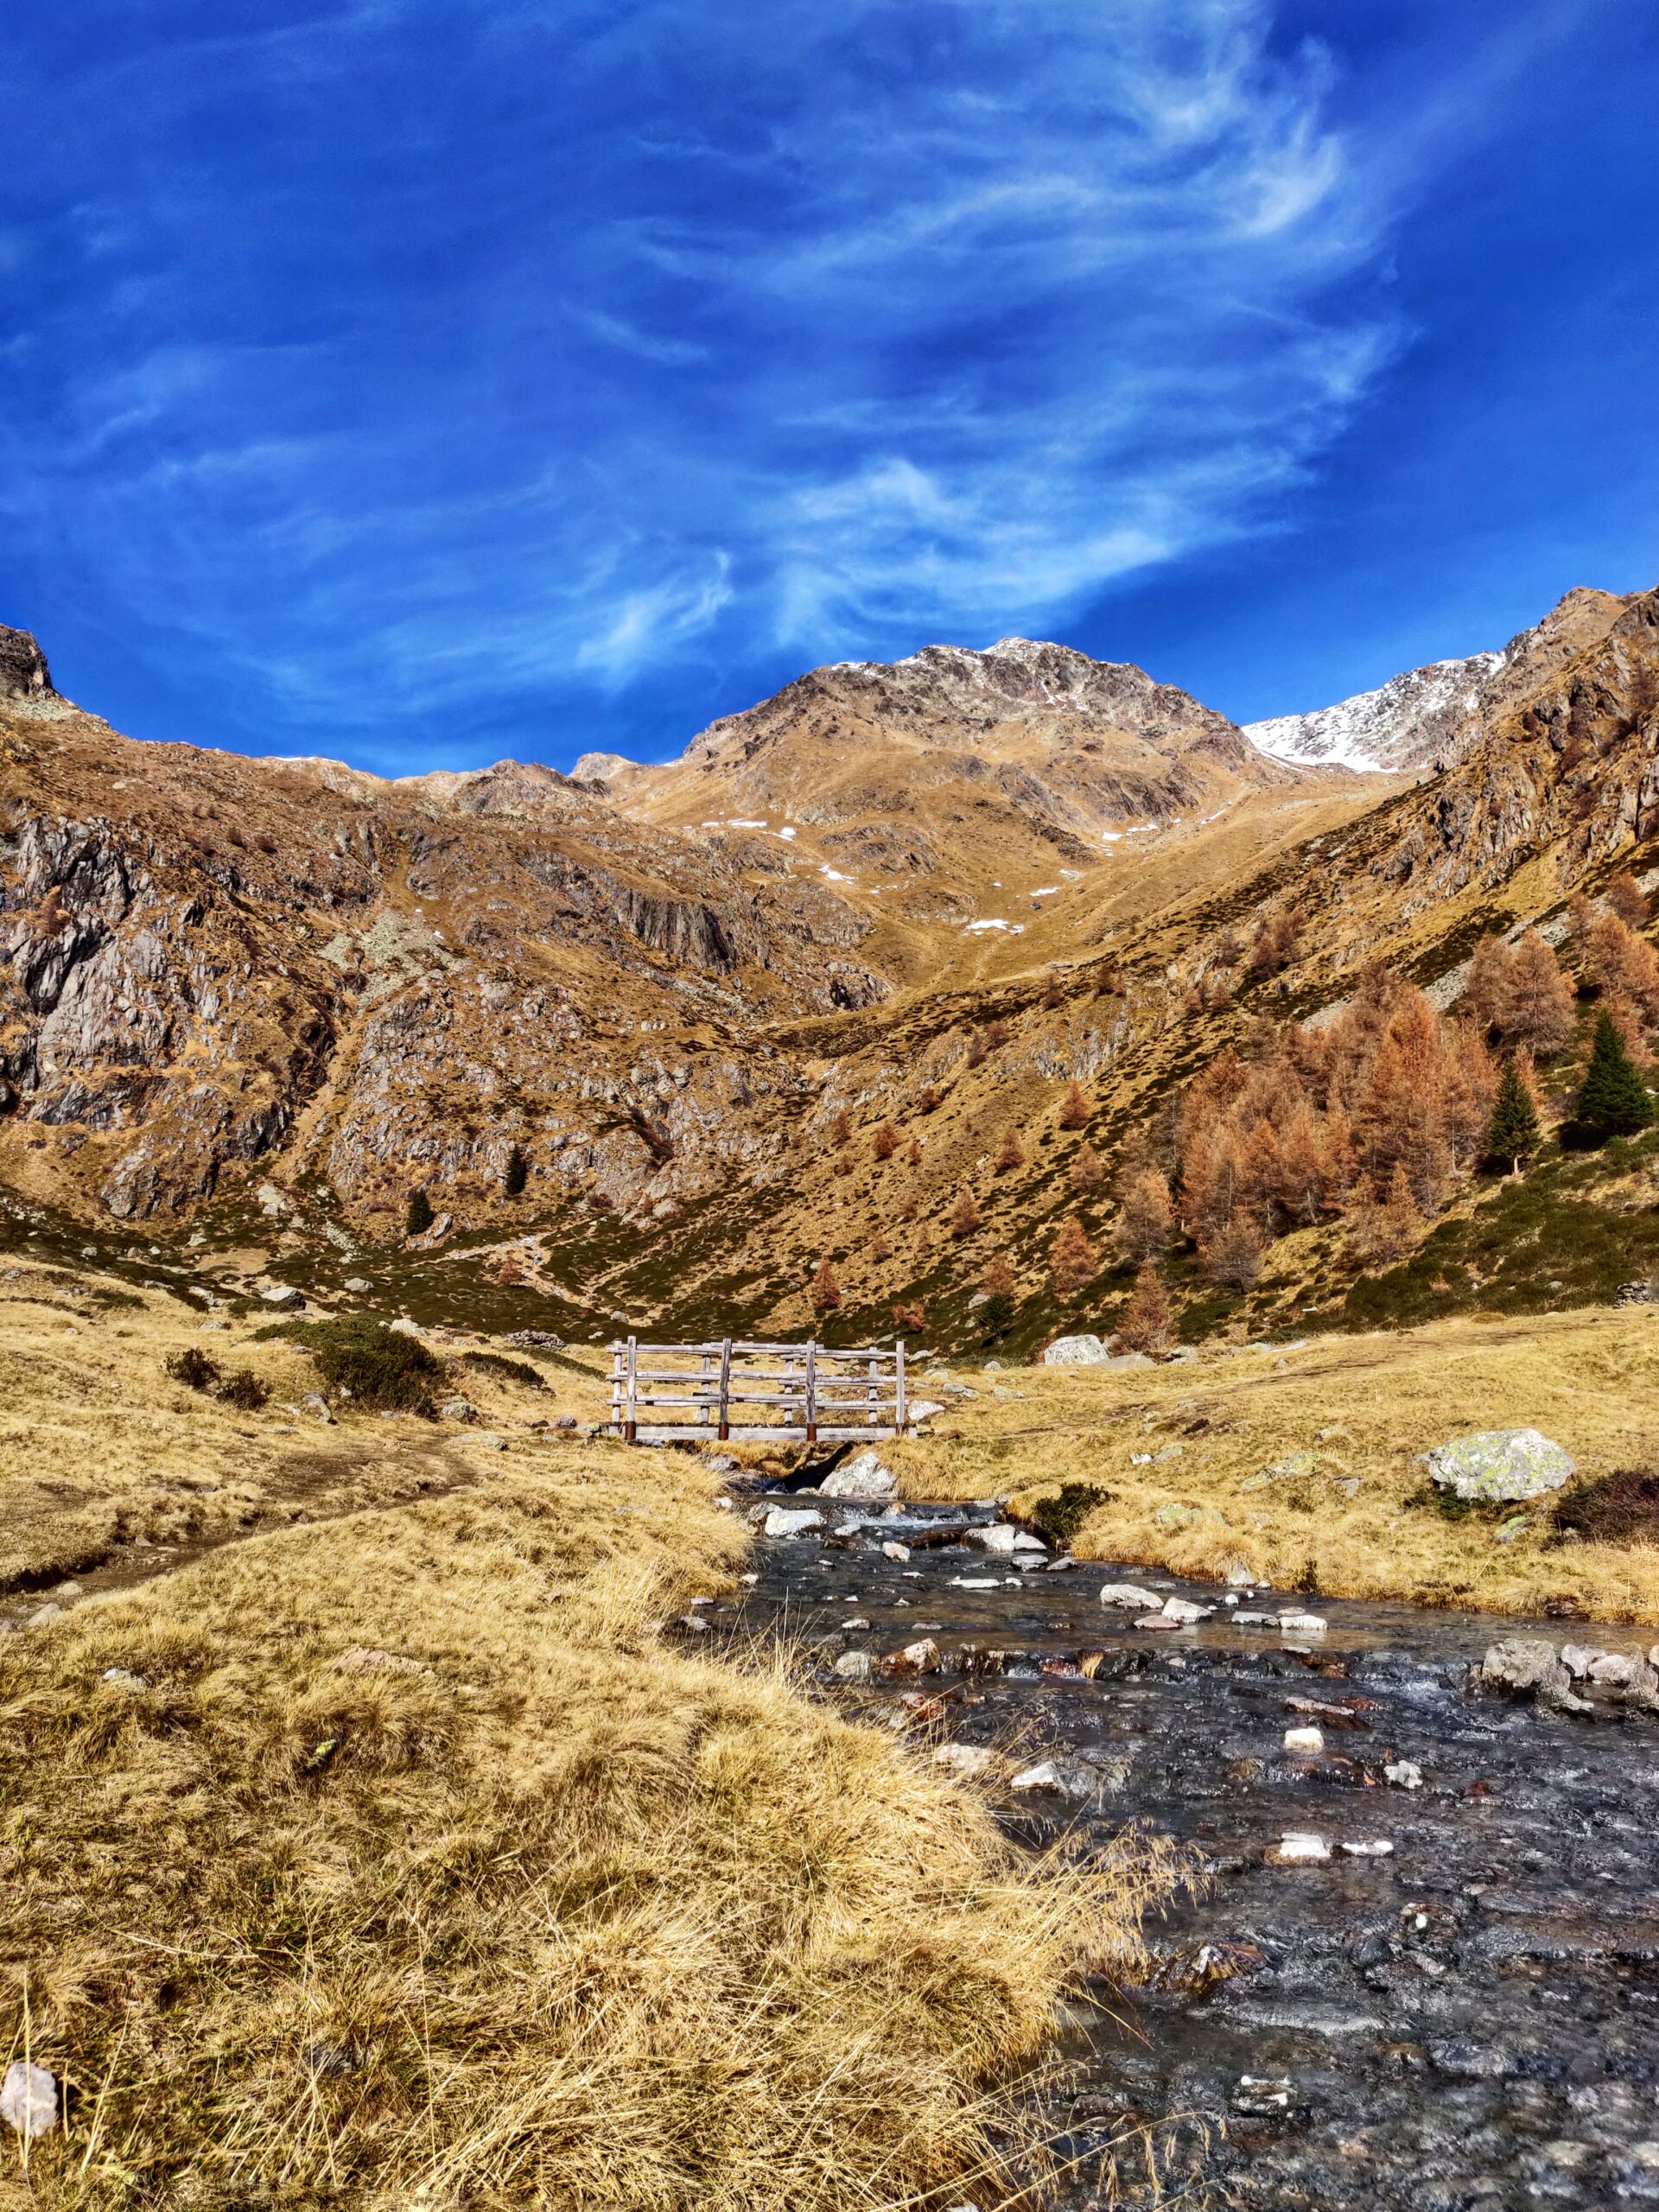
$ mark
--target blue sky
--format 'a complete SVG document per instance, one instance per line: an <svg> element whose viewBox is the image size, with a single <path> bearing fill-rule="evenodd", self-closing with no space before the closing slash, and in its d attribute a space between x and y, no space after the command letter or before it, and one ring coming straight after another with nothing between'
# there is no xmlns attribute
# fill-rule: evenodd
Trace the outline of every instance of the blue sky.
<svg viewBox="0 0 1659 2212"><path fill-rule="evenodd" d="M1142 664L1242 720L1323 703L1420 661L1500 643L1579 582L1628 590L1658 582L1659 17L1624 0L1379 0L1275 6L1256 0L63 0L12 27L0 231L0 619L37 631L61 687L132 734L273 752L327 752L389 772L609 748L656 758L815 663L1025 632Z"/></svg>

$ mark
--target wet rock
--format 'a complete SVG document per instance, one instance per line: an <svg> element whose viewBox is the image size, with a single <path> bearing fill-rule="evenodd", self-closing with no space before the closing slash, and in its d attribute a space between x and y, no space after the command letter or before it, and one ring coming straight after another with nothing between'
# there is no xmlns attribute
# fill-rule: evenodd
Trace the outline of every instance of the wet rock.
<svg viewBox="0 0 1659 2212"><path fill-rule="evenodd" d="M1478 1670L1478 1681L1483 1688L1505 1690L1519 1695L1567 1691L1571 1678L1554 1646L1545 1638L1512 1637L1488 1649Z"/></svg>
<svg viewBox="0 0 1659 2212"><path fill-rule="evenodd" d="M1392 1786L1407 1789L1415 1789L1421 1787L1423 1779L1421 1767L1417 1763L1408 1760L1399 1760L1385 1764L1383 1771L1386 1781Z"/></svg>
<svg viewBox="0 0 1659 2212"><path fill-rule="evenodd" d="M888 1675L922 1675L940 1671L940 1655L938 1645L930 1638L924 1638L909 1644L896 1653L888 1655L881 1662L882 1673Z"/></svg>
<svg viewBox="0 0 1659 2212"><path fill-rule="evenodd" d="M1154 1612L1160 1609L1160 1601L1157 1594L1141 1586L1127 1584L1109 1584L1101 1588L1100 1599L1104 1605L1141 1612Z"/></svg>
<svg viewBox="0 0 1659 2212"><path fill-rule="evenodd" d="M1161 1611L1164 1616L1183 1625L1191 1625L1211 1617L1216 1608L1199 1605L1173 1594L1165 1599Z"/></svg>
<svg viewBox="0 0 1659 2212"><path fill-rule="evenodd" d="M1288 1832L1282 1836L1281 1841L1269 1855L1280 1864L1318 1864L1328 1861L1332 1856L1332 1847L1325 1837L1313 1832Z"/></svg>
<svg viewBox="0 0 1659 2212"><path fill-rule="evenodd" d="M1261 2118L1281 2115L1289 2110L1294 2097L1293 2085L1289 2077L1258 2077L1247 2073L1242 2075L1230 2099L1231 2108L1241 2115Z"/></svg>
<svg viewBox="0 0 1659 2212"><path fill-rule="evenodd" d="M1282 1613L1278 1618L1278 1625L1282 1634L1287 1637L1315 1637L1323 1636L1326 1631L1328 1624L1325 1617L1304 1612Z"/></svg>
<svg viewBox="0 0 1659 2212"><path fill-rule="evenodd" d="M1011 1556L1017 1553L1045 1554L1048 1548L1039 1538L1009 1523L999 1522L988 1527L970 1529L965 1538L971 1546L998 1556Z"/></svg>
<svg viewBox="0 0 1659 2212"><path fill-rule="evenodd" d="M1316 1726L1291 1726L1284 1734L1284 1748L1288 1752L1298 1754L1318 1754L1323 1752L1325 1746L1323 1732Z"/></svg>
<svg viewBox="0 0 1659 2212"><path fill-rule="evenodd" d="M946 1770L953 1778L963 1780L980 1779L994 1772L1001 1764L996 1753L986 1747L958 1743L948 1743L938 1746L932 1753L933 1763Z"/></svg>
<svg viewBox="0 0 1659 2212"><path fill-rule="evenodd" d="M1531 1427L1480 1432L1437 1446L1428 1453L1430 1474L1436 1485L1451 1490L1459 1499L1490 1502L1532 1499L1562 1486L1575 1471L1573 1462L1560 1446Z"/></svg>
<svg viewBox="0 0 1659 2212"><path fill-rule="evenodd" d="M1344 1854L1357 1858L1378 1858L1391 1855L1395 1848L1391 1840L1382 1839L1344 1840L1339 1847Z"/></svg>
<svg viewBox="0 0 1659 2212"><path fill-rule="evenodd" d="M835 1662L834 1670L837 1676L850 1681L867 1682L871 1679L873 1669L872 1655L865 1649L843 1651Z"/></svg>
<svg viewBox="0 0 1659 2212"><path fill-rule="evenodd" d="M824 1516L816 1509L773 1507L766 1510L762 1525L765 1536L774 1538L794 1537L803 1535L824 1526Z"/></svg>
<svg viewBox="0 0 1659 2212"><path fill-rule="evenodd" d="M56 2127L60 2114L57 2080L48 2069L29 2062L17 2060L11 2063L0 2083L0 2119L27 2142L40 2137Z"/></svg>
<svg viewBox="0 0 1659 2212"><path fill-rule="evenodd" d="M908 1561L912 1555L910 1548L897 1541L888 1541L881 1545L882 1555L892 1561L901 1564Z"/></svg>
<svg viewBox="0 0 1659 2212"><path fill-rule="evenodd" d="M897 1489L896 1478L874 1451L866 1450L832 1471L817 1486L822 1496L837 1498L869 1499L890 1497Z"/></svg>

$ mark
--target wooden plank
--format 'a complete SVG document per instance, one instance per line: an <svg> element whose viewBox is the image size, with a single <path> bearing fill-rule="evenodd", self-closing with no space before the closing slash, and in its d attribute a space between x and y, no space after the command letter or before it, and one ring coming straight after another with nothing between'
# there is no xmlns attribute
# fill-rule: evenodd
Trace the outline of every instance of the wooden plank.
<svg viewBox="0 0 1659 2212"><path fill-rule="evenodd" d="M627 1340L626 1355L626 1415L625 1433L628 1440L633 1440L636 1430L637 1382L637 1340L631 1335Z"/></svg>
<svg viewBox="0 0 1659 2212"><path fill-rule="evenodd" d="M729 1434L729 1392L732 1341L728 1338L722 1342L719 1385L720 1392L718 1435L721 1440L728 1439Z"/></svg>
<svg viewBox="0 0 1659 2212"><path fill-rule="evenodd" d="M897 1433L902 1435L906 1429L906 1378L904 1340L899 1340L896 1345L896 1385L895 1424Z"/></svg>

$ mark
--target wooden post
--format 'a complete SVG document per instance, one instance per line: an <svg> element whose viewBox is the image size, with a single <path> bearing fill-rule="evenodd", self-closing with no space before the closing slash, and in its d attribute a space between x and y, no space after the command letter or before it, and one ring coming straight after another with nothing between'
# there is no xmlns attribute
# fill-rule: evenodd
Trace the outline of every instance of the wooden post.
<svg viewBox="0 0 1659 2212"><path fill-rule="evenodd" d="M728 1401L732 1343L728 1338L722 1340L719 1373L719 1405L718 1439L722 1442L728 1440L729 1436Z"/></svg>
<svg viewBox="0 0 1659 2212"><path fill-rule="evenodd" d="M868 1425L873 1428L880 1427L880 1399L879 1362L873 1352L867 1363L868 1378L867 1395Z"/></svg>
<svg viewBox="0 0 1659 2212"><path fill-rule="evenodd" d="M805 1354L805 1390L806 1439L809 1443L816 1442L817 1433L816 1387L817 1381L816 1364L817 1340L808 1340Z"/></svg>
<svg viewBox="0 0 1659 2212"><path fill-rule="evenodd" d="M700 1399L697 1418L699 1427L707 1427L710 1420L709 1384L712 1356L706 1352L701 1356L698 1389Z"/></svg>
<svg viewBox="0 0 1659 2212"><path fill-rule="evenodd" d="M896 1433L904 1434L906 1424L906 1391L905 1345L903 1340L899 1340L896 1346L895 1421Z"/></svg>
<svg viewBox="0 0 1659 2212"><path fill-rule="evenodd" d="M612 1347L611 1403L611 1418L613 1427L620 1427L622 1419L622 1406L623 1349L620 1342L613 1341Z"/></svg>
<svg viewBox="0 0 1659 2212"><path fill-rule="evenodd" d="M637 1338L631 1334L626 1342L626 1414L625 1431L626 1440L632 1442L636 1440L637 1418Z"/></svg>

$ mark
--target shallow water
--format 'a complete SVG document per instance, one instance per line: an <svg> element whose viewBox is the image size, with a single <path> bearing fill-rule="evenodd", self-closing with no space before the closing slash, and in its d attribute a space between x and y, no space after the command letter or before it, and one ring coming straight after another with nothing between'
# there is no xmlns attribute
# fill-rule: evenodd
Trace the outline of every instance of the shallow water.
<svg viewBox="0 0 1659 2212"><path fill-rule="evenodd" d="M1158 1969L1150 1985L1081 2009L1064 2036L1065 2093L1052 2120L1059 2152L1075 2162L1071 2204L1097 2202L1103 2157L1139 2120L1156 2124L1174 2201L1286 2212L1520 2212L1520 2208L1659 2204L1659 1721L1613 1708L1590 1720L1471 1690L1470 1662L1500 1636L1528 1631L1633 1651L1649 1640L1639 1632L1303 1597L1243 1599L1239 1610L1315 1610L1327 1631L1290 1649L1276 1631L1234 1627L1227 1606L1193 1630L1154 1634L1099 1602L1103 1584L1123 1581L1218 1605L1223 1592L1166 1574L1096 1564L1025 1573L953 1545L888 1561L872 1529L831 1549L814 1536L760 1542L749 1598L711 1615L711 1625L772 1629L881 1655L931 1636L950 1672L870 1683L846 1694L868 1709L920 1691L946 1700L923 1731L1035 1760L1068 1759L1071 1789L998 1796L1008 1832L1033 1846L1060 1834L1086 1853L1135 1822L1188 1846L1206 1874L1202 1895L1178 1902L1152 1930ZM1332 1846L1325 1863L1272 1863L1281 1836L1305 1829ZM1322 1727L1323 1755L1287 1755L1287 1727ZM1382 1769L1404 1760L1421 1767L1420 1789L1390 1785ZM1103 1652L1093 1678L1040 1671ZM1003 1655L960 1672L964 1645ZM1391 1844L1388 1856L1349 1856L1343 1844ZM1122 2202L1151 2202L1147 2185L1129 2177ZM993 1590L956 1586L994 1575Z"/></svg>

